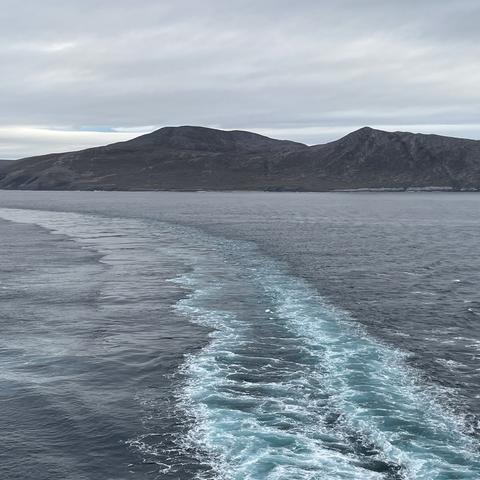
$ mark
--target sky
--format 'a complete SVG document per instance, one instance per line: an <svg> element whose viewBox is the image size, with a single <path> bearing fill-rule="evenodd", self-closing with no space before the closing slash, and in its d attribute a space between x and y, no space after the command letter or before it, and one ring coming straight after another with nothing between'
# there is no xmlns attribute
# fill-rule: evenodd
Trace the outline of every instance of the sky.
<svg viewBox="0 0 480 480"><path fill-rule="evenodd" d="M199 125L224 129L241 129L312 144L334 140L362 126L480 139L480 1L476 0L201 0L41 0L0 0L0 158L11 159L46 153L73 150L125 140L167 125Z"/></svg>

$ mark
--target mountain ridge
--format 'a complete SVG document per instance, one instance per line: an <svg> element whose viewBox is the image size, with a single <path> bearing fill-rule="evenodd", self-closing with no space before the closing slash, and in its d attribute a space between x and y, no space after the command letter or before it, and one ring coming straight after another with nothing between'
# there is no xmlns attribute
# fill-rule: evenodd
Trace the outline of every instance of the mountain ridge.
<svg viewBox="0 0 480 480"><path fill-rule="evenodd" d="M332 142L310 146L287 140L278 140L247 131L237 130L228 131L188 125L179 127L166 127L127 141L71 152L57 153L25 158L0 166L0 189L107 190L270 190L321 191L353 189L395 189L400 190L435 187L454 190L480 190L480 141L429 134L416 134L408 132L390 132L364 127Z"/></svg>

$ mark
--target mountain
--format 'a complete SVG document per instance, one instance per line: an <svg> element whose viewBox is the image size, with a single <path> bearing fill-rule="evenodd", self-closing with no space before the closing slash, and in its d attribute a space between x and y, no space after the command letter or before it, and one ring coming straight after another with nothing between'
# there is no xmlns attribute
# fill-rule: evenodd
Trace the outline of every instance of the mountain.
<svg viewBox="0 0 480 480"><path fill-rule="evenodd" d="M181 127L167 127L125 142L73 152L52 154L22 159L0 166L0 189L127 190L288 190L325 191L341 189L383 189L434 188L460 190L480 190L480 141L402 132L386 132L366 127L349 134L339 140L321 145L309 146L291 141L277 140L245 131L225 131L201 127L185 126Z"/></svg>

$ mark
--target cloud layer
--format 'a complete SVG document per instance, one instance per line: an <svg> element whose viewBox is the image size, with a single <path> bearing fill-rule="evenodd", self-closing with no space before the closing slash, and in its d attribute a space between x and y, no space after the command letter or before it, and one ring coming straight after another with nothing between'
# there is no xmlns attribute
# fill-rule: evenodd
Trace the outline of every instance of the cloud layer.
<svg viewBox="0 0 480 480"><path fill-rule="evenodd" d="M405 0L401 2L386 0L299 0L295 2L280 0L195 1L119 0L23 1L4 0L0 14L0 61L2 65L0 107L0 158L11 158L100 144L132 137L143 131L166 125L194 124L230 129L247 129L310 143L329 141L357 127L367 125L480 138L478 113L480 105L480 3L476 0Z"/></svg>

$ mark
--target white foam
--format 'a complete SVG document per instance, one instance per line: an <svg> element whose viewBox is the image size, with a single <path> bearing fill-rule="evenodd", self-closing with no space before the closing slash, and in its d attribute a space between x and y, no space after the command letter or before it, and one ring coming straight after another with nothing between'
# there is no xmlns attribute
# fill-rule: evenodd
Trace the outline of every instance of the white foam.
<svg viewBox="0 0 480 480"><path fill-rule="evenodd" d="M306 372L298 371L296 380L279 386L291 393L282 397L263 397L261 402L272 402L272 411L281 419L281 413L293 409L301 420L296 426L291 445L274 448L262 441L263 437L284 434L282 430L258 420L263 408L257 406L253 414L229 406L230 399L223 394L217 398L215 408L210 403L212 392L224 392L229 371L217 361L220 354L236 347L248 335L245 324L233 315L215 309L222 301L222 294L203 288L202 281L193 274L188 279L188 286L196 290L189 298L180 302L177 308L196 321L216 329L212 334L211 343L201 352L188 358L185 368L190 380L182 394L185 407L193 415L196 426L190 437L190 445L200 445L215 459L219 479L289 479L318 478L345 479L384 478L383 474L359 466L360 461L351 454L332 450L330 444L323 439L330 435L340 444L353 432L378 449L378 459L400 467L403 479L422 480L457 478L478 479L480 472L480 465L472 438L462 433L461 421L438 403L440 395L423 385L414 371L404 364L405 354L373 340L351 321L346 313L326 304L305 282L285 274L276 263L264 258L257 258L254 271L258 289L262 288L269 305L264 310L270 317L274 313L278 322L286 322L293 335L301 335L310 354L318 358L318 369ZM302 396L308 387L313 375L328 397L327 407ZM340 416L334 431L324 426L325 417L330 411ZM248 248L243 259L247 265L253 252ZM275 468L259 470L259 466L274 462ZM257 389L265 386L255 383Z"/></svg>

